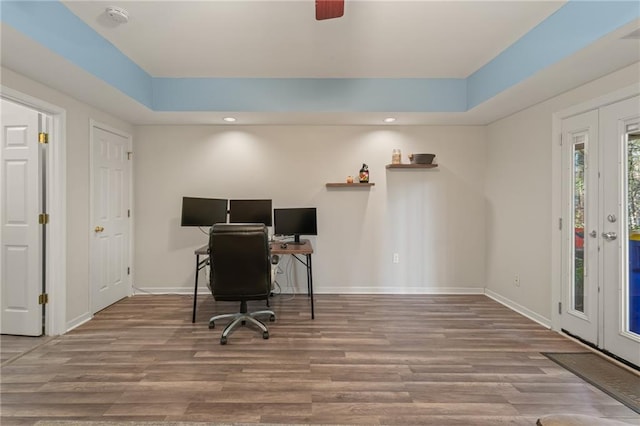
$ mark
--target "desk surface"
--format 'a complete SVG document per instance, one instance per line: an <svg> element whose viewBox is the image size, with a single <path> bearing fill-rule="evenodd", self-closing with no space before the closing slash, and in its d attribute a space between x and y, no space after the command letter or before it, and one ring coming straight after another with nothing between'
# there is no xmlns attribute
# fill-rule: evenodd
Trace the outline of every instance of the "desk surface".
<svg viewBox="0 0 640 426"><path fill-rule="evenodd" d="M277 254L281 255L288 254L305 254L305 255L313 253L313 248L309 240L304 239L300 242L304 244L296 245L285 242L271 242L270 245L271 250L271 254ZM286 244L286 248L282 248L282 244Z"/></svg>
<svg viewBox="0 0 640 426"><path fill-rule="evenodd" d="M270 242L270 246L271 254L313 254L313 248L309 240L304 239L300 242L305 244L295 245L290 243L280 242ZM197 248L194 252L195 255L208 255L208 245L204 245L204 246ZM281 248L282 244L287 244L287 248Z"/></svg>

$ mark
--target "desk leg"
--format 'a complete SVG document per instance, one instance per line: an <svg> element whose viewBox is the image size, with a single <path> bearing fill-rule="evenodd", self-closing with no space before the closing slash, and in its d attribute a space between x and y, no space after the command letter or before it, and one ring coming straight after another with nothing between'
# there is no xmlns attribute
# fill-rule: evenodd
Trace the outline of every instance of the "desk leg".
<svg viewBox="0 0 640 426"><path fill-rule="evenodd" d="M312 271L311 254L306 254L307 260L307 272L308 290L309 296L311 299L311 318L314 319L314 299L313 292Z"/></svg>
<svg viewBox="0 0 640 426"><path fill-rule="evenodd" d="M196 255L195 279L194 288L194 297L193 308L192 319L192 323L195 323L196 317L197 296L198 290L198 286L199 264L199 255Z"/></svg>

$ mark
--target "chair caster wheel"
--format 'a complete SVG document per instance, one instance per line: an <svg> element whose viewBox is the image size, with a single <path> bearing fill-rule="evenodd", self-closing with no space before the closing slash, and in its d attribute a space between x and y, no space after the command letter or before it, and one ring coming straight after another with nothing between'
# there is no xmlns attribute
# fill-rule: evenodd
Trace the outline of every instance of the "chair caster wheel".
<svg viewBox="0 0 640 426"><path fill-rule="evenodd" d="M263 339L268 339L269 337L269 333L268 331L264 331L263 334Z"/></svg>
<svg viewBox="0 0 640 426"><path fill-rule="evenodd" d="M227 337L221 337L220 340L220 344L222 345L226 345L227 343Z"/></svg>
<svg viewBox="0 0 640 426"><path fill-rule="evenodd" d="M210 322L208 327L209 329L213 329L215 328L215 324L214 322Z"/></svg>
<svg viewBox="0 0 640 426"><path fill-rule="evenodd" d="M270 322L274 322L276 318L275 315L270 315L269 320Z"/></svg>

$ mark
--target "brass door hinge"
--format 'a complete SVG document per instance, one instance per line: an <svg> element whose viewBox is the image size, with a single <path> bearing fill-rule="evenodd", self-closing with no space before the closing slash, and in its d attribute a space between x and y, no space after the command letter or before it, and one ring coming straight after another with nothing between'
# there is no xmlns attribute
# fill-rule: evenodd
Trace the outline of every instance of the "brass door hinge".
<svg viewBox="0 0 640 426"><path fill-rule="evenodd" d="M48 144L48 133L40 132L38 135L38 139L39 143L44 144Z"/></svg>
<svg viewBox="0 0 640 426"><path fill-rule="evenodd" d="M133 152L132 151L128 151L127 154L127 160L131 160L132 156L133 156Z"/></svg>
<svg viewBox="0 0 640 426"><path fill-rule="evenodd" d="M38 220L39 222L39 224L48 224L49 222L49 215L45 213L41 213L43 214L39 214Z"/></svg>
<svg viewBox="0 0 640 426"><path fill-rule="evenodd" d="M46 293L44 293L39 295L38 302L41 305L43 305L48 303L48 294Z"/></svg>

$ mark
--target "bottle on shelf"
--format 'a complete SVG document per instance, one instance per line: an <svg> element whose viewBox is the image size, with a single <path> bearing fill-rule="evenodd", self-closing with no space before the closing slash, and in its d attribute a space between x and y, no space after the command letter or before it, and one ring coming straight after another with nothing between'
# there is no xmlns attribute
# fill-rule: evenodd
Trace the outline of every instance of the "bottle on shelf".
<svg viewBox="0 0 640 426"><path fill-rule="evenodd" d="M367 164L363 163L362 167L359 172L359 182L362 183L368 183L369 181L369 172Z"/></svg>
<svg viewBox="0 0 640 426"><path fill-rule="evenodd" d="M392 154L392 164L401 164L401 150L399 149L393 149Z"/></svg>

